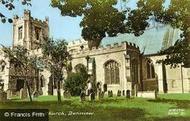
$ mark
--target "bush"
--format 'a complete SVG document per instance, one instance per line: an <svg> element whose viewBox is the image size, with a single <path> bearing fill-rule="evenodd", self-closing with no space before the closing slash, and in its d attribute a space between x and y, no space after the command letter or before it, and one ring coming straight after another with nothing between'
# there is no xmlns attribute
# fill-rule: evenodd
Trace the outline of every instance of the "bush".
<svg viewBox="0 0 190 121"><path fill-rule="evenodd" d="M87 83L88 77L88 75L85 67L81 67L77 69L76 68L76 73L69 73L67 79L66 78L64 86L65 90L66 90L70 92L72 96L79 96L83 88L84 90Z"/></svg>

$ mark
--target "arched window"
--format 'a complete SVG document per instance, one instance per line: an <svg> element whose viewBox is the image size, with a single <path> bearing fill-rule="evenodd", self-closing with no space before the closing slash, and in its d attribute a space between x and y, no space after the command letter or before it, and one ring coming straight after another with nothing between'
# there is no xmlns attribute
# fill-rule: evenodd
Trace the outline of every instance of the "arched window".
<svg viewBox="0 0 190 121"><path fill-rule="evenodd" d="M151 72L152 78L155 78L155 73L154 66L155 65L151 64Z"/></svg>
<svg viewBox="0 0 190 121"><path fill-rule="evenodd" d="M147 78L150 78L150 71L151 73L150 68L150 62L148 60L147 65Z"/></svg>
<svg viewBox="0 0 190 121"><path fill-rule="evenodd" d="M119 73L119 65L116 61L112 60L105 63L105 83L108 84L119 84L120 80Z"/></svg>
<svg viewBox="0 0 190 121"><path fill-rule="evenodd" d="M147 67L147 77L148 79L155 78L155 74L154 65L149 61L148 60L146 65Z"/></svg>

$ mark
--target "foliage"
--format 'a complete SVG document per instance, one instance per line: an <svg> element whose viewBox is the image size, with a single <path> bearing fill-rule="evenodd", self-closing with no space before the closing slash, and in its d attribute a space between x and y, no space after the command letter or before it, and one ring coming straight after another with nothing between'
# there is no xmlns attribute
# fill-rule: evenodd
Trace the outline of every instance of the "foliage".
<svg viewBox="0 0 190 121"><path fill-rule="evenodd" d="M0 0L0 5L4 7L9 11L13 10L14 8L15 10L15 3L16 5L15 1L18 2L18 0ZM0 12L0 14L1 22L4 23L8 20L9 23L12 23L13 22L11 18L8 18L7 20L6 14L5 16L3 12ZM22 4L23 5L31 6L31 0L19 0Z"/></svg>
<svg viewBox="0 0 190 121"><path fill-rule="evenodd" d="M66 70L69 65L68 61L72 60L71 59L71 57L68 51L67 50L67 42L66 44L65 40L60 40L54 41L53 38L47 38L42 45L43 61L48 69L50 70L53 77L53 82L56 82L57 84L53 86L57 86L57 90L58 102L61 102L61 93L60 95L61 82L63 79L63 70L65 66Z"/></svg>
<svg viewBox="0 0 190 121"><path fill-rule="evenodd" d="M38 61L36 56L31 56L29 51L24 47L22 46L16 46L11 49L11 48L6 47L2 45L3 49L2 49L4 53L5 51L5 57L9 59L11 61L9 62L17 63L17 64L22 66L27 69L29 66L34 68L38 68L38 63L37 63Z"/></svg>
<svg viewBox="0 0 190 121"><path fill-rule="evenodd" d="M25 47L21 46L14 46L12 49L4 46L2 44L3 49L2 49L5 54L5 57L9 59L10 63L12 63L16 65L18 66L16 67L22 67L22 69L18 71L21 71L23 76L25 77L25 83L27 87L29 93L30 101L32 101L31 92L29 85L29 83L27 77L30 76L31 76L29 72L32 71L29 69L33 68L31 69L39 69L38 67L38 63L37 58L38 57L30 55L30 53Z"/></svg>
<svg viewBox="0 0 190 121"><path fill-rule="evenodd" d="M180 29L183 33L181 36L181 42L185 40L188 42L184 42L189 45L190 41L190 0L171 0L170 2L165 0L138 0L136 8L130 8L126 7L120 11L117 6L119 0L77 0L79 1L73 0L51 0L51 5L57 8L61 11L61 15L74 17L78 16L82 16L83 18L80 24L82 28L82 37L88 42L90 49L95 46L98 47L102 39L107 36L113 37L118 35L118 33L132 33L136 36L142 35L146 29L150 25L149 21L157 22L164 24L170 24L172 27ZM182 62L177 59L184 58L188 59L181 59L185 67L188 67L187 61L189 61L189 55L185 54L184 55L184 50L188 50L185 53L189 53L189 46L181 46L176 47L172 47L164 52L166 54L168 54L168 56L166 64L176 65ZM125 3L128 1L124 0L120 3ZM175 50L176 54L170 54ZM175 45L179 45L179 41ZM167 2L168 6L165 6ZM171 51L168 53L170 49Z"/></svg>
<svg viewBox="0 0 190 121"><path fill-rule="evenodd" d="M87 83L88 78L88 74L85 66L81 64L75 68L76 73L69 73L69 74L64 84L65 90L68 90L71 94L73 96L79 96L82 90L84 90Z"/></svg>
<svg viewBox="0 0 190 121"><path fill-rule="evenodd" d="M146 27L144 26L147 26L147 22L144 22L144 20L143 16L141 16L142 18L137 20L139 21L137 22L144 23L140 26L136 27L135 25L140 25L138 24L130 25L133 24L131 20L129 23L126 23L126 13L130 10L128 9L124 10L126 11L120 11L115 7L119 1L115 0L77 0L79 1L73 0L52 0L51 2L53 7L57 7L61 12L61 15L66 16L76 17L77 16L83 16L83 18L80 24L82 28L82 36L85 40L89 42L92 41L92 45L88 45L91 49L93 46L98 47L102 39L107 36L114 37L112 36L117 36L118 33L135 33L137 36L143 33L143 31ZM136 29L134 28L138 28L138 30Z"/></svg>
<svg viewBox="0 0 190 121"><path fill-rule="evenodd" d="M167 49L160 52L160 54L162 54L166 55L166 58L158 61L156 62L160 63L164 62L164 64L169 65L173 68L178 67L180 63L181 64L182 64L183 67L189 68L190 66L190 47L189 42L183 40L179 40L177 41L176 41L175 45L170 47Z"/></svg>
<svg viewBox="0 0 190 121"><path fill-rule="evenodd" d="M42 49L43 57L44 61L49 69L55 72L58 71L62 71L63 67L66 67L68 63L67 63L71 58L71 57L67 50L67 42L64 40L60 40L54 41L53 38L48 38L47 41L45 41L42 45Z"/></svg>

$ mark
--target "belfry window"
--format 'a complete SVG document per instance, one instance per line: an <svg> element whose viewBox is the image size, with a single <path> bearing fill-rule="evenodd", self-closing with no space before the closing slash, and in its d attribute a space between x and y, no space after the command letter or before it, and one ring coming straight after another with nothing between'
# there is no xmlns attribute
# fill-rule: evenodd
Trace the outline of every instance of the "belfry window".
<svg viewBox="0 0 190 121"><path fill-rule="evenodd" d="M40 38L40 36L41 28L37 27L35 27L35 30L36 40L39 40Z"/></svg>
<svg viewBox="0 0 190 121"><path fill-rule="evenodd" d="M18 28L18 38L19 40L23 38L23 34L22 36L23 32L23 27L22 26Z"/></svg>
<svg viewBox="0 0 190 121"><path fill-rule="evenodd" d="M119 70L119 65L116 61L112 60L110 61L108 61L105 65L105 80L106 84L119 84L120 83Z"/></svg>

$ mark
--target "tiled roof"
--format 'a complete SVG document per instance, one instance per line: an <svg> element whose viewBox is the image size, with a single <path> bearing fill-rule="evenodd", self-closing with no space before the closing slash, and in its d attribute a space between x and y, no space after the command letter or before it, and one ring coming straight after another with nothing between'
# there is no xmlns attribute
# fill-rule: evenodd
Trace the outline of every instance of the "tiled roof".
<svg viewBox="0 0 190 121"><path fill-rule="evenodd" d="M116 37L108 37L104 39L103 40L101 44L103 45L110 44L117 42L119 43L123 41L131 42L134 43L140 47L141 52L144 52L144 54L154 54L158 52L162 49L165 49L174 44L175 42L179 37L180 31L176 29L174 29L169 26L165 26L163 27L155 28L147 30L146 30L144 34L138 37L136 37L132 34L123 34L119 35Z"/></svg>

